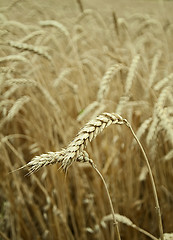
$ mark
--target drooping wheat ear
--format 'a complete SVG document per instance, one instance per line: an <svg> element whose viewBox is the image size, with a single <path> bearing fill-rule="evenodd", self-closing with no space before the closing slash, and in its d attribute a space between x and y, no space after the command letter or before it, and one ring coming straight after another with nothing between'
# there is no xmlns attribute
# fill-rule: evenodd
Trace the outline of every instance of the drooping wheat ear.
<svg viewBox="0 0 173 240"><path fill-rule="evenodd" d="M84 150L87 145L88 142L91 141L90 142L100 133L107 127L111 125L112 124L120 124L120 125L124 124L124 120L120 115L113 113L104 113L102 114L101 114L93 120L90 121L81 129L77 135L73 140L67 147L65 151L65 155L63 161L62 160L62 165L63 169L66 169L76 160L80 153L81 152Z"/></svg>
<svg viewBox="0 0 173 240"><path fill-rule="evenodd" d="M61 167L65 170L75 161L84 161L84 155L85 157L85 162L87 158L86 152L84 152L84 149L89 141L91 142L96 136L104 130L104 129L112 124L120 124L120 125L124 124L124 119L120 116L118 114L112 113L103 113L97 117L93 120L89 121L79 132L72 142L64 149L58 152L49 152L35 157L27 164L20 169L27 167L29 168L29 173L32 173L39 170L41 167L46 166L50 164L61 163Z"/></svg>
<svg viewBox="0 0 173 240"><path fill-rule="evenodd" d="M30 51L41 56L42 56L51 61L51 57L49 55L46 51L44 51L43 47L36 46L29 44L24 43L20 42L10 41L8 43L9 45L18 49L29 51Z"/></svg>

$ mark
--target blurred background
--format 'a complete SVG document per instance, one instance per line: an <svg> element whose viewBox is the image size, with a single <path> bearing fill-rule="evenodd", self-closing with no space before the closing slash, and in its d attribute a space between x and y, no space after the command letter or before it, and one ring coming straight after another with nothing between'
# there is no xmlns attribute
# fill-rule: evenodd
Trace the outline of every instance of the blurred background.
<svg viewBox="0 0 173 240"><path fill-rule="evenodd" d="M115 239L114 227L112 223L110 207L104 186L96 172L89 165L82 163L75 163L69 168L66 177L63 171L59 170L60 165L54 165L43 168L30 176L24 176L28 173L27 169L11 172L27 163L35 156L51 151L59 151L67 146L86 122L103 112L117 112L129 121L145 149L149 159L156 184L162 215L164 233L173 232L173 98L173 28L172 1L121 1L85 0L43 1L24 0L10 1L0 0L0 239L26 240L53 239L86 240L111 240ZM101 133L86 149L102 174L107 184L113 203L115 212L119 217L120 234L122 239L142 240L159 238L159 231L156 210L150 180L144 159L128 128L124 126L112 125ZM140 228L150 233L150 237L135 228L132 222Z"/></svg>

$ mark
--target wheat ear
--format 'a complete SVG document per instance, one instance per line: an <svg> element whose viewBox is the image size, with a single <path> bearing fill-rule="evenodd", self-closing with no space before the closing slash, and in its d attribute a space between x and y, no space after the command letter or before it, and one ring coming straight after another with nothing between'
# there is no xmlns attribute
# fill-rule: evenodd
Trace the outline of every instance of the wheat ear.
<svg viewBox="0 0 173 240"><path fill-rule="evenodd" d="M29 174L39 170L40 168L48 165L57 163L61 163L61 167L65 170L75 161L80 161L84 149L89 141L91 142L96 136L104 130L104 129L112 124L117 124L121 125L124 124L124 120L120 115L113 113L102 113L93 120L89 121L79 132L77 135L67 147L58 152L49 152L35 157L28 163L24 166L19 169L22 169L28 166L29 170Z"/></svg>
<svg viewBox="0 0 173 240"><path fill-rule="evenodd" d="M130 124L127 120L122 118L120 115L113 113L102 113L97 117L93 120L89 121L79 132L72 142L68 145L66 149L64 149L59 152L53 152L41 155L42 156L37 156L26 165L30 167L30 171L31 173L40 169L41 167L59 162L61 163L61 167L65 170L75 161L81 161L81 158L85 160L82 156L84 153L84 149L87 145L88 141L92 141L95 137L107 127L113 124L117 124L121 125L124 124L130 129L142 152L148 169L152 187L158 218L159 227L160 235L161 240L164 240L163 233L163 228L162 224L161 213L158 198L155 184L151 168L146 154L141 144L133 130Z"/></svg>
<svg viewBox="0 0 173 240"><path fill-rule="evenodd" d="M89 141L91 142L96 136L104 130L104 129L112 124L117 124L121 125L124 124L124 120L120 115L113 113L102 113L93 120L89 121L79 132L75 138L73 140L67 147L65 151L65 155L63 161L62 160L62 165L63 169L67 169L75 160L84 149Z"/></svg>

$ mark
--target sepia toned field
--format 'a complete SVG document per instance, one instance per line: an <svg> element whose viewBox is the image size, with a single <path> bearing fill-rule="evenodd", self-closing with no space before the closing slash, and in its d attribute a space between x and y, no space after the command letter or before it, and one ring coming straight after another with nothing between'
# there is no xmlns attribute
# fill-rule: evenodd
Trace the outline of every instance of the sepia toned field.
<svg viewBox="0 0 173 240"><path fill-rule="evenodd" d="M0 240L90 240L120 240L173 239L173 30L172 1L112 1L95 0L35 1L22 0L10 1L0 0ZM105 186L97 171L98 170L104 179L111 198L120 235L118 239L109 200ZM149 163L140 148L140 142L145 150ZM127 121L135 132L137 139L128 125Z"/></svg>

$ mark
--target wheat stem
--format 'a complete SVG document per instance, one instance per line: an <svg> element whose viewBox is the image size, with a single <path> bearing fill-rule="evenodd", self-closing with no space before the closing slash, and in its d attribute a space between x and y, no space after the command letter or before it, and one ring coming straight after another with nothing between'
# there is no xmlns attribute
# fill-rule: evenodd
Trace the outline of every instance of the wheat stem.
<svg viewBox="0 0 173 240"><path fill-rule="evenodd" d="M151 168L149 162L148 158L146 154L142 145L138 139L131 126L129 122L125 119L124 120L124 121L127 127L131 130L132 134L137 142L143 154L144 158L146 162L149 173L150 178L153 192L155 202L158 218L159 229L160 235L160 239L163 240L164 240L163 231L163 227L162 223L161 214L157 192L155 183Z"/></svg>
<svg viewBox="0 0 173 240"><path fill-rule="evenodd" d="M117 220L116 219L114 210L111 198L108 190L107 185L102 175L99 170L98 170L96 166L90 158L89 162L91 165L95 170L98 174L102 180L103 183L105 187L109 202L113 218L113 220L115 227L117 238L119 240L121 240L119 229Z"/></svg>

